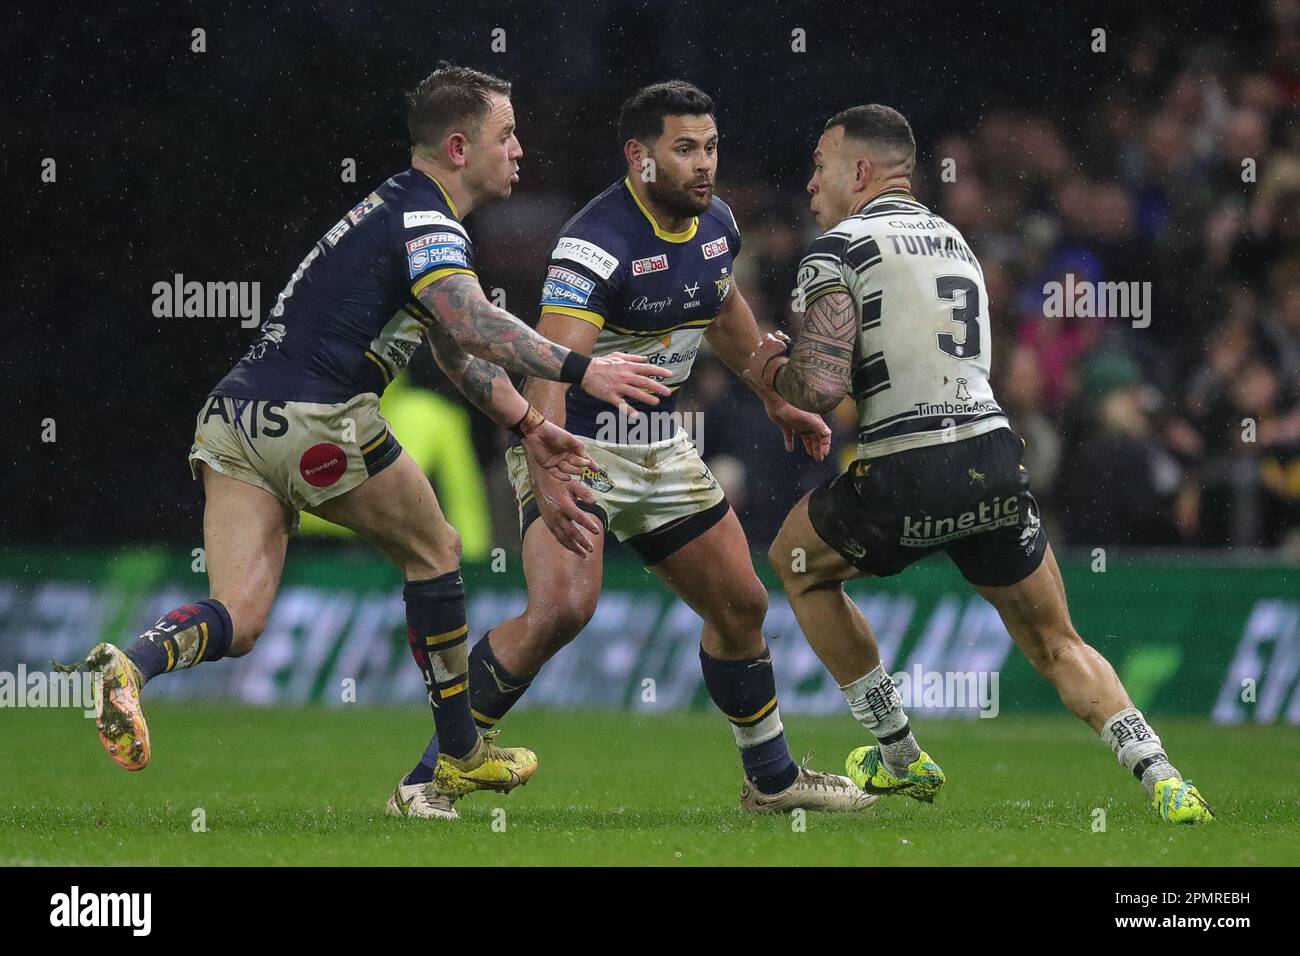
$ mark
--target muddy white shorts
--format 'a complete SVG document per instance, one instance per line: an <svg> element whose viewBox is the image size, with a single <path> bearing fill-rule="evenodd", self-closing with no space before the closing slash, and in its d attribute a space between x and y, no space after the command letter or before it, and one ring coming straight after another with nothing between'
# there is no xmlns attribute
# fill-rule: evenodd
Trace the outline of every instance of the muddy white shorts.
<svg viewBox="0 0 1300 956"><path fill-rule="evenodd" d="M596 471L587 470L581 479L594 493L598 504L584 508L602 519L606 529L635 550L646 564L657 563L713 527L725 516L730 507L722 490L683 429L679 429L673 438L647 445L616 444L582 437L588 456L599 465ZM522 447L510 447L506 457L509 475L519 507L521 538L540 514L531 486Z"/></svg>
<svg viewBox="0 0 1300 956"><path fill-rule="evenodd" d="M295 513L345 493L396 461L402 449L379 412L378 396L365 392L344 403L330 404L246 399L212 395L206 399L198 415L194 443L188 456L192 473L197 478L197 462L202 461L216 471L270 492Z"/></svg>

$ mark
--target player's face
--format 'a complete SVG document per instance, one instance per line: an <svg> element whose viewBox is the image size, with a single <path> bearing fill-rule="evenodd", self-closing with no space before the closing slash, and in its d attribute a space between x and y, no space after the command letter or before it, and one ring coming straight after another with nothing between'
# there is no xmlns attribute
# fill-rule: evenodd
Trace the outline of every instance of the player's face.
<svg viewBox="0 0 1300 956"><path fill-rule="evenodd" d="M662 134L655 142L649 154L653 162L653 177L646 180L645 187L654 201L680 217L698 216L708 209L712 199L718 159L718 134L713 117L706 115L665 116Z"/></svg>
<svg viewBox="0 0 1300 956"><path fill-rule="evenodd" d="M515 132L515 120L511 103L507 97L494 93L490 95L492 105L486 118L482 122L477 136L467 151L466 177L477 195L481 196L483 201L501 200L510 197L513 184L519 181L518 170L523 151Z"/></svg>
<svg viewBox="0 0 1300 956"><path fill-rule="evenodd" d="M810 196L810 208L820 228L824 230L831 228L845 217L851 207L851 188L856 170L855 165L847 163L847 152L844 148L844 127L836 126L821 135L813 156L814 172L806 188Z"/></svg>

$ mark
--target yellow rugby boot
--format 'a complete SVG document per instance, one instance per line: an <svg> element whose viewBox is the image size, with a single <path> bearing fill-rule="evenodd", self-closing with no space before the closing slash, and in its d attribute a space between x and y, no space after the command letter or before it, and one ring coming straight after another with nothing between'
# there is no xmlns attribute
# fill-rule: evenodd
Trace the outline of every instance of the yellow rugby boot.
<svg viewBox="0 0 1300 956"><path fill-rule="evenodd" d="M105 751L120 766L129 771L139 771L147 766L151 754L148 730L140 705L140 694L144 681L139 671L122 650L110 643L101 643L90 649L84 665L96 678L92 684L98 734Z"/></svg>
<svg viewBox="0 0 1300 956"><path fill-rule="evenodd" d="M439 757L435 770L434 785L438 791L449 796L454 800L478 790L488 790L506 793L527 782L536 771L538 764L536 755L529 749L517 747L501 747L494 742L499 731L490 731L482 735L474 750L464 758L456 759L444 754Z"/></svg>
<svg viewBox="0 0 1300 956"><path fill-rule="evenodd" d="M1194 825L1212 822L1214 818L1213 812L1192 782L1174 777L1170 777L1156 782L1152 807L1165 822Z"/></svg>
<svg viewBox="0 0 1300 956"><path fill-rule="evenodd" d="M858 747L847 756L845 767L850 779L866 793L884 795L901 794L926 803L932 802L946 779L942 770L923 750L918 758L909 765L905 776L901 778L894 775L886 767L881 756L879 746Z"/></svg>

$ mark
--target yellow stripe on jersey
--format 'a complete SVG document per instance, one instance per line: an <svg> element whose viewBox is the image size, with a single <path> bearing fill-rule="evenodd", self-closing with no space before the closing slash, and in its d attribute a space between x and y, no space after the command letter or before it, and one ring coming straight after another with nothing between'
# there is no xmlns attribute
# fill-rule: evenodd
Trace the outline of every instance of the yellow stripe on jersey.
<svg viewBox="0 0 1300 956"><path fill-rule="evenodd" d="M382 360L371 350L368 350L363 354L374 363L380 370L385 386L391 383L393 375Z"/></svg>
<svg viewBox="0 0 1300 956"><path fill-rule="evenodd" d="M639 209L650 223L656 236L666 241L676 243L684 243L694 237L697 231L699 221L698 217L693 217L690 226L681 232L673 233L662 229L636 193L629 176L625 178L625 184Z"/></svg>
<svg viewBox="0 0 1300 956"><path fill-rule="evenodd" d="M476 272L468 269L456 267L435 270L419 278L411 287L412 294L417 295L434 282L451 275L462 274L477 278Z"/></svg>
<svg viewBox="0 0 1300 956"><path fill-rule="evenodd" d="M430 174L423 170L421 170L438 188L454 217L459 221L460 217L457 209L448 192L438 180Z"/></svg>
<svg viewBox="0 0 1300 956"><path fill-rule="evenodd" d="M713 324L715 318L692 320L672 327L655 330L647 330L626 328L607 322L607 326L610 330L627 335L649 337L657 337L685 328L703 328Z"/></svg>
<svg viewBox="0 0 1300 956"><path fill-rule="evenodd" d="M604 328L606 319L598 313L583 309L548 305L543 308L541 314L544 316L549 313L564 315L580 319L594 325L599 329Z"/></svg>

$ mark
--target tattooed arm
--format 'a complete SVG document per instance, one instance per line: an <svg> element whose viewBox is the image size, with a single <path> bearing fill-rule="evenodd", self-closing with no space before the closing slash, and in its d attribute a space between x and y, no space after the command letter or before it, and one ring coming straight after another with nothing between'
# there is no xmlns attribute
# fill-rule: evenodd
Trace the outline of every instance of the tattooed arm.
<svg viewBox="0 0 1300 956"><path fill-rule="evenodd" d="M817 298L808 308L790 356L786 359L779 348L765 342L755 354L754 361L762 363L756 370L760 378L794 406L807 410L824 413L834 408L850 390L851 370L858 319L854 303L848 292L834 291Z"/></svg>
<svg viewBox="0 0 1300 956"><path fill-rule="evenodd" d="M705 333L706 338L721 361L751 387L763 403L769 417L782 431L787 451L793 451L795 437L800 439L809 455L819 462L830 451L831 431L820 417L794 407L762 381L745 373L749 357L761 344L761 335L753 313L734 280L731 290L723 303L718 316Z"/></svg>
<svg viewBox="0 0 1300 956"><path fill-rule="evenodd" d="M428 340L437 364L468 400L496 423L507 428L519 421L527 412L529 403L514 387L505 370L498 366L468 353L459 345L448 330L437 321L428 328Z"/></svg>
<svg viewBox="0 0 1300 956"><path fill-rule="evenodd" d="M545 338L510 313L488 302L474 276L456 273L434 283L419 293L420 304L433 316L460 349L514 374L578 384L591 395L620 407L631 397L653 405L671 392L657 380L672 373L651 364L643 357L618 352L595 359L577 354ZM475 368L477 376L484 374L482 369Z"/></svg>
<svg viewBox="0 0 1300 956"><path fill-rule="evenodd" d="M455 274L434 283L419 294L420 301L437 319L460 348L473 355L503 367L511 373L556 380L570 350L542 337L512 314L492 304L485 296L478 282L472 275Z"/></svg>
<svg viewBox="0 0 1300 956"><path fill-rule="evenodd" d="M498 424L508 428L516 426L524 447L539 470L563 482L595 465L586 457L582 442L537 412L515 388L502 368L465 352L448 331L436 322L427 330L430 346L439 367L471 402ZM563 526L589 524L582 515L566 512L558 517ZM579 553L586 552L562 539L562 543Z"/></svg>

